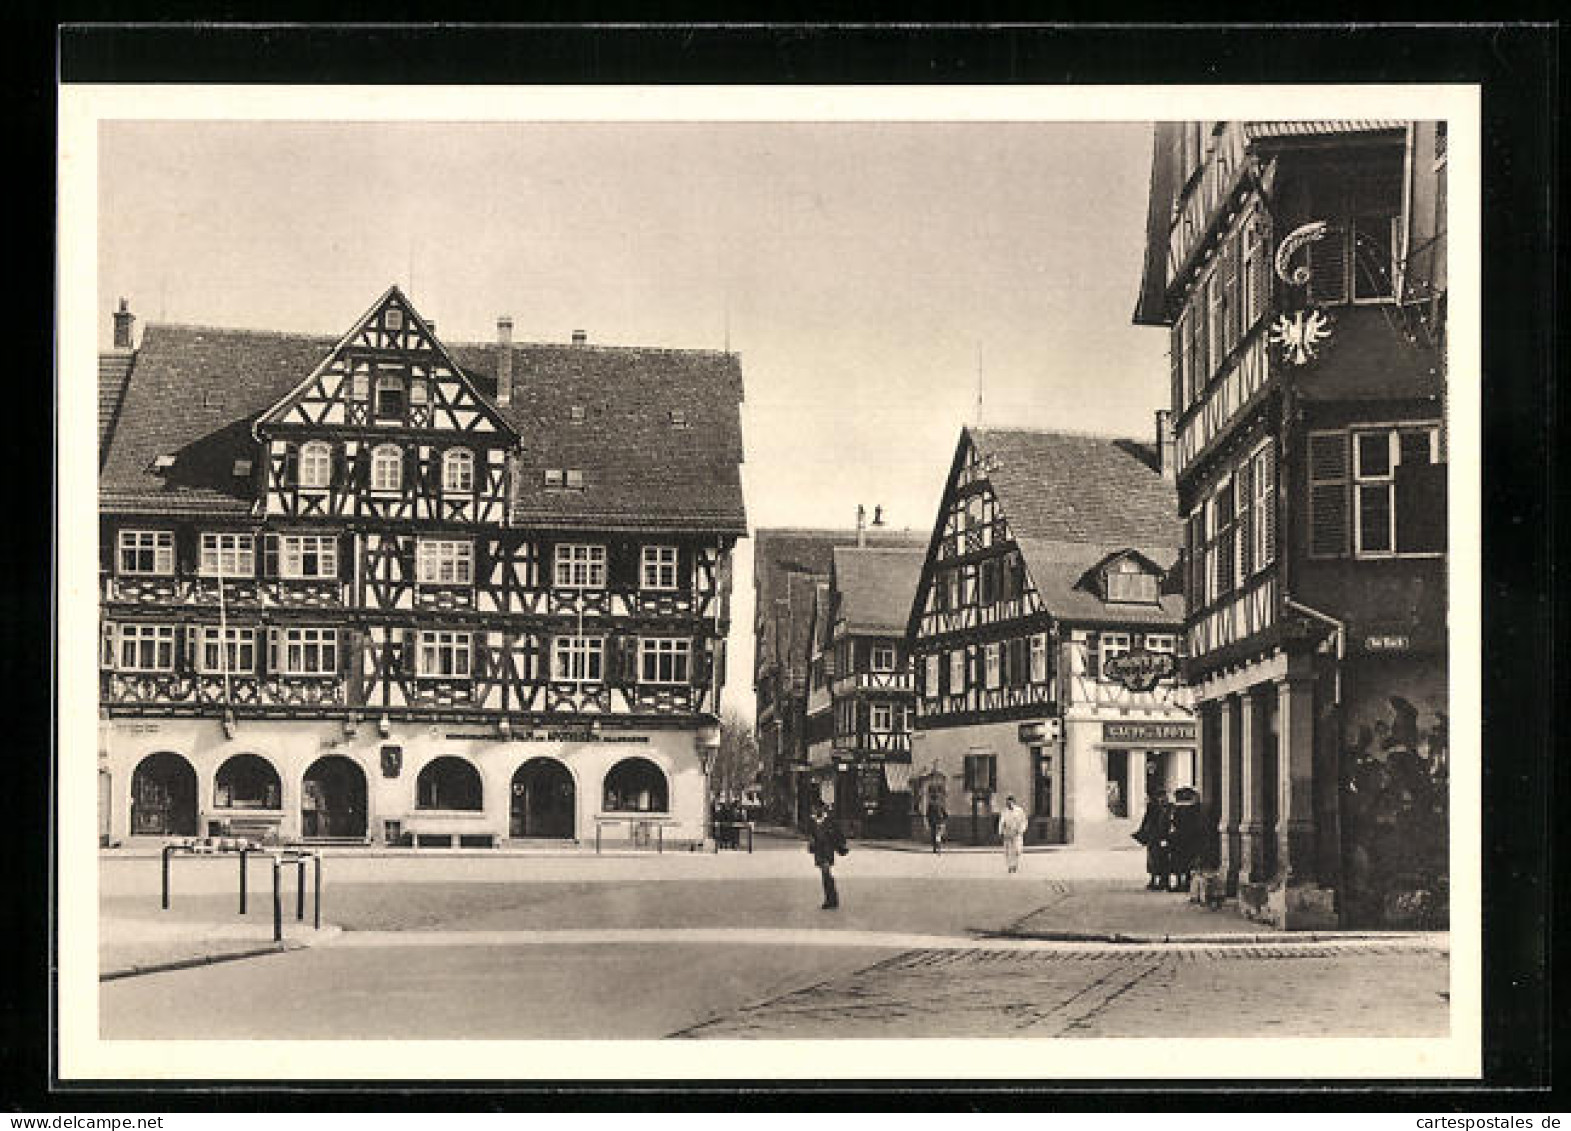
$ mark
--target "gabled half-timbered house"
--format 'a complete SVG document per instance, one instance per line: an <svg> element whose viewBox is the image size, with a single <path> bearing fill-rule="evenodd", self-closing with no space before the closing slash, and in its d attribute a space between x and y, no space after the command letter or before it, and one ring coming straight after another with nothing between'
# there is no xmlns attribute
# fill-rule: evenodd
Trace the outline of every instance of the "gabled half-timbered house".
<svg viewBox="0 0 1571 1131"><path fill-rule="evenodd" d="M109 836L226 832L397 844L491 843L524 838L695 841L704 837L703 755L713 744L729 617L729 553L746 528L739 482L741 376L735 355L706 351L514 344L505 318L493 344L448 347L396 286L338 339L154 324L133 350L128 312L117 315L116 352L101 368L101 508L103 766L110 800Z"/></svg>
<svg viewBox="0 0 1571 1131"><path fill-rule="evenodd" d="M1180 540L1172 482L1163 472L1164 445L1053 432L967 428L961 434L908 618L907 637L917 688L911 793L919 814L942 801L953 837L981 842L993 836L1003 799L1012 794L1029 814L1029 841L1097 845L1125 842L1138 821L1148 790L1194 784L1195 729L1176 664L1183 602L1169 581Z"/></svg>

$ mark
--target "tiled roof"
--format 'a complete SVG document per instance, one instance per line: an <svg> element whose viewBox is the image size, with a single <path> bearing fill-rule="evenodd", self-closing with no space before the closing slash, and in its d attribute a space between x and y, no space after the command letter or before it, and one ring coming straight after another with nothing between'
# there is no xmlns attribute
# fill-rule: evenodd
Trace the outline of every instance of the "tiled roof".
<svg viewBox="0 0 1571 1131"><path fill-rule="evenodd" d="M1307 121L1261 121L1244 123L1245 134L1251 140L1287 137L1309 137L1327 135L1379 132L1402 129L1406 123L1400 120L1311 120Z"/></svg>
<svg viewBox="0 0 1571 1131"><path fill-rule="evenodd" d="M736 355L707 351L514 344L513 404L496 408L519 431L522 443L514 518L524 523L607 528L681 528L746 532L739 471L741 376ZM254 500L252 483L233 476L235 460L257 458L249 425L319 364L338 339L318 336L154 324L144 331L100 478L101 502L105 507L248 510ZM448 347L483 396L494 397L495 345ZM546 491L542 474L545 468L583 471L584 489ZM176 457L167 473L155 474L151 462L162 454ZM583 423L572 423L574 405L584 408Z"/></svg>
<svg viewBox="0 0 1571 1131"><path fill-rule="evenodd" d="M738 356L717 351L569 345L524 344L513 346L513 403L496 407L521 435L523 448L515 483L514 518L523 523L650 528L681 526L746 532L739 466L743 458L739 406L744 394ZM483 394L494 401L498 345L459 345L448 349ZM583 490L547 489L543 478L546 470L583 471Z"/></svg>
<svg viewBox="0 0 1571 1131"><path fill-rule="evenodd" d="M894 548L859 548L852 546L833 548L834 583L839 601L838 614L850 632L903 634L926 554L925 548L917 546Z"/></svg>
<svg viewBox="0 0 1571 1131"><path fill-rule="evenodd" d="M1116 552L1133 548L1166 571L1175 561L1183 538L1174 482L1161 474L1154 447L1133 440L1068 433L1020 430L968 429L967 434L988 469L987 476L1011 533L1023 552L1031 578L1050 613L1067 619L1125 621L1182 619L1182 598L1164 595L1160 607L1119 604L1105 605L1086 575L1089 570Z"/></svg>
<svg viewBox="0 0 1571 1131"><path fill-rule="evenodd" d="M100 355L98 377L98 446L101 465L109 436L118 415L134 355L129 350L117 350Z"/></svg>

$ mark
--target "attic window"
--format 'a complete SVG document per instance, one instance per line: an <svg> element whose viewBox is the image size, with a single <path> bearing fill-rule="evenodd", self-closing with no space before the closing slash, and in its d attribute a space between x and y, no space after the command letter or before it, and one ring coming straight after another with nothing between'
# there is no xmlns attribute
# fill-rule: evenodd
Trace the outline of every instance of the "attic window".
<svg viewBox="0 0 1571 1131"><path fill-rule="evenodd" d="M251 459L238 459L234 461L232 473L237 478L244 478L249 477L252 473L253 464Z"/></svg>
<svg viewBox="0 0 1571 1131"><path fill-rule="evenodd" d="M570 418L573 423L581 423L585 421L586 417L586 411L584 406L580 405L573 405L570 409Z"/></svg>
<svg viewBox="0 0 1571 1131"><path fill-rule="evenodd" d="M401 310L395 308L391 308L386 311L385 320L385 328L389 331L398 331L403 329L403 314Z"/></svg>
<svg viewBox="0 0 1571 1131"><path fill-rule="evenodd" d="M565 470L565 483L568 488L581 490L584 486L584 475L582 470L572 469Z"/></svg>
<svg viewBox="0 0 1571 1131"><path fill-rule="evenodd" d="M544 484L548 487L559 487L563 486L564 478L564 472L560 469L546 469L544 472Z"/></svg>
<svg viewBox="0 0 1571 1131"><path fill-rule="evenodd" d="M685 428L688 426L687 417L685 410L679 409L673 409L668 414L670 423L673 428Z"/></svg>
<svg viewBox="0 0 1571 1131"><path fill-rule="evenodd" d="M1128 603L1155 604L1159 601L1157 576L1145 570L1136 561L1126 558L1109 566L1104 575L1105 600L1109 603Z"/></svg>
<svg viewBox="0 0 1571 1131"><path fill-rule="evenodd" d="M175 462L175 456L170 454L161 454L152 461L151 470L155 473L165 473L171 469Z"/></svg>

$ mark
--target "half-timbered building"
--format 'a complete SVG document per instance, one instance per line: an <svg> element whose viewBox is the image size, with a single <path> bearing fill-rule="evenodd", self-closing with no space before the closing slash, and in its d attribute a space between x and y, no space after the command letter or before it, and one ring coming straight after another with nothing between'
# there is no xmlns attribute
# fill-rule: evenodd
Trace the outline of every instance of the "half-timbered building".
<svg viewBox="0 0 1571 1131"><path fill-rule="evenodd" d="M852 835L905 837L909 832L911 743L915 706L910 663L905 640L905 623L925 554L920 547L880 548L834 547L830 575L818 588L813 624L808 693L809 774L820 797L832 804L843 826Z"/></svg>
<svg viewBox="0 0 1571 1131"><path fill-rule="evenodd" d="M739 480L741 371L726 352L513 343L508 318L491 344L448 346L396 286L336 339L258 331L151 324L133 349L129 311L116 314L116 350L100 362L103 781L109 836L225 833L396 844L492 844L511 839L700 841L704 835L704 758L713 745L729 612L729 553L746 528Z"/></svg>
<svg viewBox="0 0 1571 1131"><path fill-rule="evenodd" d="M824 782L813 780L809 759L807 700L816 588L829 578L834 547L861 545L875 547L925 545L926 535L877 527L858 529L781 527L758 529L752 533L755 610L754 684L756 707L756 728L767 788L766 801L777 820L801 824L808 820L813 799L823 796Z"/></svg>
<svg viewBox="0 0 1571 1131"><path fill-rule="evenodd" d="M1444 885L1443 811L1446 750L1446 638L1444 349L1445 123L1351 121L1166 123L1156 126L1145 271L1135 321L1169 328L1179 505L1186 522L1187 676L1196 689L1202 723L1202 779L1219 812L1214 883L1238 894L1248 914L1289 926L1376 921L1390 908L1382 879L1433 892Z"/></svg>
<svg viewBox="0 0 1571 1131"><path fill-rule="evenodd" d="M951 837L979 842L994 836L1003 799L1012 794L1029 815L1028 841L1096 845L1124 842L1137 823L1148 791L1194 783L1195 728L1176 668L1183 601L1171 581L1180 538L1171 478L1162 471L1167 444L1038 431L966 428L959 439L906 626L917 692L911 792L919 815L937 800L946 807Z"/></svg>

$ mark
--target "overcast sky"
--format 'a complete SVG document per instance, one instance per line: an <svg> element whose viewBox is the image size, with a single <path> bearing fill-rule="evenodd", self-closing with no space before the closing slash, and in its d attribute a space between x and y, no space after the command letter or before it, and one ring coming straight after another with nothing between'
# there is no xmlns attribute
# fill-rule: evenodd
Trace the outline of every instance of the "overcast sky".
<svg viewBox="0 0 1571 1131"><path fill-rule="evenodd" d="M1129 323L1140 275L1150 144L1145 124L409 124L110 122L100 127L100 330L107 345L112 305L124 295L141 322L167 320L340 335L389 283L400 282L446 341L490 340L498 313L512 314L517 341L565 341L580 327L596 343L734 349L740 354L746 386L744 483L751 526L852 526L857 503L882 504L892 527L929 528L960 426L974 420L980 367L984 424L1058 428L1148 439L1166 392L1165 335ZM752 714L751 542L739 551L727 704Z"/></svg>

